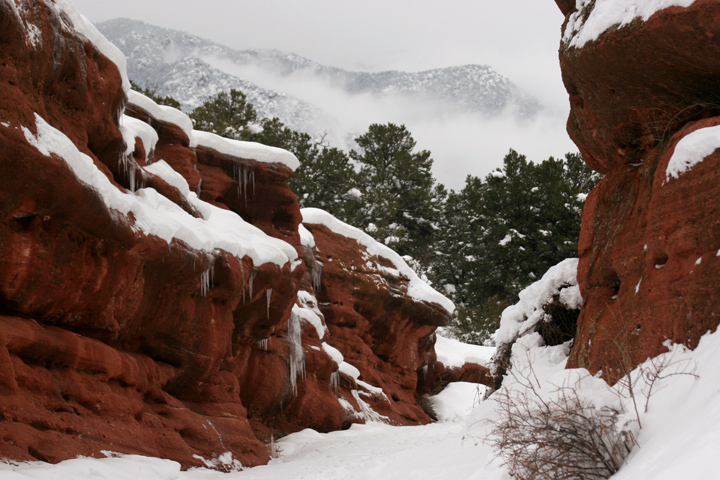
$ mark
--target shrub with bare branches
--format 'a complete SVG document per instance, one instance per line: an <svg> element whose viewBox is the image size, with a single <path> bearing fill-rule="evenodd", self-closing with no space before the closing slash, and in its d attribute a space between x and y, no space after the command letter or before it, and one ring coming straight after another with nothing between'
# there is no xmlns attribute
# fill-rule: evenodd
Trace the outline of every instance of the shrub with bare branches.
<svg viewBox="0 0 720 480"><path fill-rule="evenodd" d="M595 405L580 397L576 388L568 386L559 387L549 398L544 398L527 378L518 382L519 387L499 390L494 397L498 407L498 418L492 421L492 428L486 440L497 452L513 477L519 480L592 480L605 479L617 472L635 444L635 435L622 417L621 404L616 408L605 405L601 406Z"/></svg>
<svg viewBox="0 0 720 480"><path fill-rule="evenodd" d="M629 362L625 367L625 374L611 387L599 375L594 377L580 370L568 374L567 379L576 377L574 384L568 380L560 387L538 379L529 356L509 370L510 382L491 396L497 405L496 418L489 420L491 428L484 441L494 448L512 476L519 480L594 480L607 479L619 470L636 443L636 435L642 427L641 412L647 413L651 396L663 387L662 381L675 375L686 375L697 378L693 364L675 357L682 347L674 348L668 343L669 352L648 360L631 371ZM623 358L630 359L625 344L617 343ZM547 386L555 387L549 392Z"/></svg>

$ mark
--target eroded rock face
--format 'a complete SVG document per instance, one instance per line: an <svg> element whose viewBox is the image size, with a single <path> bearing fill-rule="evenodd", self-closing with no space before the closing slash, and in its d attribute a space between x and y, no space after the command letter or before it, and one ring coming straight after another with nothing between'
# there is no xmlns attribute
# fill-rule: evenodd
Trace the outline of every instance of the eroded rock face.
<svg viewBox="0 0 720 480"><path fill-rule="evenodd" d="M658 11L644 22L639 18L619 28L612 28L578 49L563 43L560 54L564 83L570 95L571 111L567 129L589 165L606 176L588 197L582 219L578 278L584 302L569 366L581 366L613 376L628 369L627 358L632 365L665 350L662 344L666 339L694 347L700 336L720 324L720 292L716 280L720 271L720 226L718 162L720 155L714 148L695 154L697 164L674 179L667 176L667 168L679 142L698 130L720 123L717 101L720 70L720 5L714 1L696 0L689 8L673 7ZM575 9L571 3L557 0L568 19Z"/></svg>
<svg viewBox="0 0 720 480"><path fill-rule="evenodd" d="M117 67L75 33L67 20L51 6L41 1L21 13L4 1L0 6L3 26L1 99L0 221L0 310L1 314L0 356L3 360L2 456L15 459L57 461L78 455L101 455L102 449L172 458L187 466L203 464L195 455L210 459L230 450L245 466L266 462L268 454L249 426L238 392L238 380L226 367L233 354L234 331L251 338L287 317L297 295L289 265L255 264L247 257L241 259L223 252L210 256L179 241L168 242L134 229L132 219L106 207L99 191L79 181L62 157L46 155L28 141L38 130L35 113L65 134L119 190L126 191L131 185L121 163L126 147L116 119L125 99ZM182 196L159 178L147 175L147 181L170 198ZM25 21L31 21L41 33L32 44L25 34ZM263 293L270 288L274 293L274 307L267 313ZM214 276L205 293L203 275L212 269ZM162 141L155 154L166 156L167 149ZM135 157L146 162L139 142ZM252 276L255 283L254 297L247 290ZM287 216L299 219L297 205ZM184 144L186 159L195 156Z"/></svg>
<svg viewBox="0 0 720 480"><path fill-rule="evenodd" d="M379 256L358 272L349 266L368 256L363 247L321 226L311 226L318 244L313 249L300 243L300 209L285 181L293 174L288 165L253 159L193 143L193 131L156 114L157 105L126 103L118 67L75 31L71 20L50 2L0 1L0 377L0 458L54 462L80 455L101 456L106 451L157 456L179 461L184 467L210 465L220 469L261 464L269 459L264 439L308 427L326 432L373 418L404 425L429 421L415 400L419 372L433 360L433 330L450 318L440 306L417 301L402 293L406 279L383 272L389 261ZM186 233L185 241L160 229L144 231L142 213L117 206L130 201L147 203L183 222L208 222L219 212L230 210L255 227L247 241L248 254L232 254L226 247L207 250ZM83 156L83 169L97 173L106 184L79 180L77 166L67 157ZM123 113L143 122L136 136L118 120ZM120 195L122 200L111 205L107 198Z"/></svg>
<svg viewBox="0 0 720 480"><path fill-rule="evenodd" d="M449 313L435 304L415 301L402 293L408 280L388 272L395 268L387 259L372 256L356 241L333 232L324 225L308 224L317 245L315 251L317 260L322 266L322 276L316 295L328 329L328 343L339 350L347 361L361 372L360 380L382 390L382 394L355 385L351 378L344 375L339 394L358 412L362 412L362 405L358 405L358 396L376 412L395 424L404 425L427 423L430 419L417 404L418 384L430 364L434 362L434 332L436 327L449 324ZM352 389L357 389L359 393L353 394Z"/></svg>

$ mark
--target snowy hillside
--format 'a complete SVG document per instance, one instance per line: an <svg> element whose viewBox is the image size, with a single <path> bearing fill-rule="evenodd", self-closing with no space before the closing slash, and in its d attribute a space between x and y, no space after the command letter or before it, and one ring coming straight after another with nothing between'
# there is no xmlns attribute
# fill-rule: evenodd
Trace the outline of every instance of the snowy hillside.
<svg viewBox="0 0 720 480"><path fill-rule="evenodd" d="M325 66L291 53L273 50L235 50L183 32L158 27L131 19L115 19L97 25L100 31L123 51L128 58L129 77L141 85L157 86L158 94L172 96L178 99L186 110L196 107L206 98L222 90L233 88L242 90L256 107L261 117L278 117L289 126L304 131L327 131L333 123L331 116L312 104L250 80L271 76L276 78L291 77L311 78L348 94L370 94L382 97L396 95L432 99L450 108L492 116L511 108L523 116L532 116L539 108L537 101L521 92L506 78L484 65L465 65L413 73L392 71L374 73L356 72Z"/></svg>

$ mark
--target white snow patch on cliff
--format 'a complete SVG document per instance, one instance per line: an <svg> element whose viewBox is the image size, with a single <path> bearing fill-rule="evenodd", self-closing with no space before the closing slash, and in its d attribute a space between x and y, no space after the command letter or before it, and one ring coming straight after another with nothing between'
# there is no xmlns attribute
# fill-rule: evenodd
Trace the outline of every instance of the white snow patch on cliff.
<svg viewBox="0 0 720 480"><path fill-rule="evenodd" d="M156 120L176 125L181 128L188 137L190 141L190 146L194 147L193 130L193 124L191 119L183 112L170 106L160 105L148 97L134 90L130 90L127 94L129 103L138 107L144 110Z"/></svg>
<svg viewBox="0 0 720 480"><path fill-rule="evenodd" d="M193 133L198 146L202 146L239 159L253 160L264 163L276 163L285 165L294 171L300 164L295 155L286 150L274 147L267 146L259 143L242 141L227 138L208 132L194 130Z"/></svg>
<svg viewBox="0 0 720 480"><path fill-rule="evenodd" d="M672 179L679 178L680 175L690 170L720 147L720 126L713 126L699 129L687 135L678 142L675 148L666 170L666 175L664 183L666 183Z"/></svg>
<svg viewBox="0 0 720 480"><path fill-rule="evenodd" d="M126 154L133 154L135 143L135 138L139 138L143 144L147 158L151 158L152 153L158 141L158 134L151 126L144 122L135 118L123 114L120 118L120 128L127 145Z"/></svg>
<svg viewBox="0 0 720 480"><path fill-rule="evenodd" d="M54 4L56 8L70 19L76 32L84 36L105 56L116 65L121 76L123 89L126 93L130 91L130 83L127 74L127 61L125 55L113 44L103 36L89 20L77 10L71 0L54 0ZM53 4L47 2L48 6Z"/></svg>
<svg viewBox="0 0 720 480"><path fill-rule="evenodd" d="M497 345L509 343L518 335L528 331L545 318L544 305L552 301L554 296L558 295L561 303L572 309L580 308L582 300L577 282L577 271L578 259L574 258L565 260L550 268L540 280L530 285L519 294L519 302L505 309L502 314L500 327L495 334L495 340Z"/></svg>
<svg viewBox="0 0 720 480"><path fill-rule="evenodd" d="M576 0L576 12L571 15L565 28L562 41L568 47L582 48L587 43L596 39L607 30L615 26L621 28L638 18L644 22L657 12L672 6L687 7L693 4L695 0ZM594 8L585 19L583 10L595 1Z"/></svg>
<svg viewBox="0 0 720 480"><path fill-rule="evenodd" d="M234 213L200 201L194 193L190 193L186 199L198 209L207 214L206 218L199 219L192 216L152 188L143 188L134 193L122 191L112 184L105 174L100 171L89 156L79 151L69 138L46 122L43 118L35 114L37 136L27 128L22 127L26 140L45 156L57 155L65 161L79 180L97 191L108 208L127 218L131 212L134 219L134 228L148 235L154 235L168 242L177 239L194 249L212 253L217 249L226 251L238 257L249 256L256 265L271 263L282 266L296 259L298 254L290 244L269 236Z"/></svg>
<svg viewBox="0 0 720 480"><path fill-rule="evenodd" d="M364 232L341 221L325 211L317 208L306 208L301 210L304 224L322 224L334 232L355 240L366 248L369 255L384 257L394 264L396 270L402 275L408 278L409 284L407 294L415 300L438 304L450 313L455 309L454 304L446 297L435 290L422 280L418 276L396 252L377 241Z"/></svg>

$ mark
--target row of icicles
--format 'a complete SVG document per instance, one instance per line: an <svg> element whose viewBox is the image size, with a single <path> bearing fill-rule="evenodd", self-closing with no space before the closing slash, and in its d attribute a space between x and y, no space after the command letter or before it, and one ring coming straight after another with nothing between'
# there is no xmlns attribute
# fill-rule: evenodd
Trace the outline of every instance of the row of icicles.
<svg viewBox="0 0 720 480"><path fill-rule="evenodd" d="M297 378L305 379L305 356L302 344L302 324L299 316L292 312L288 320L287 331L287 339L289 347L288 363L290 370L289 374L293 395L297 395ZM233 168L233 176L237 184L237 191L238 199L242 194L246 208L249 188L251 185L253 197L256 193L254 170L235 164ZM119 168L127 180L130 192L135 192L138 186L136 173L138 166L132 155L124 155L120 157ZM207 297L214 280L214 259L211 259L211 266L203 271L200 275L199 282L200 296ZM242 292L242 303L246 305L246 289L250 298L253 299L253 282L257 272L253 269L249 276L247 284L243 283ZM312 284L317 289L320 285L322 268L314 268L312 274ZM266 314L269 321L273 289L266 289ZM331 385L336 391L339 381L339 373L334 371L331 380ZM270 337L257 341L258 346L264 350L268 349ZM240 262L243 280L245 278L243 262ZM201 182L198 186L197 196L200 195ZM143 188L144 183L141 179L139 188Z"/></svg>
<svg viewBox="0 0 720 480"><path fill-rule="evenodd" d="M250 187L252 190L252 196L256 196L255 175L255 171L247 167L236 164L233 167L233 178L237 184L236 188L238 199L242 194L246 208L248 204L247 198ZM139 187L144 189L144 182L141 177L139 184L137 178L137 169L140 168L132 155L121 155L119 161L119 171L123 174L127 181L129 190L134 193ZM202 179L200 179L196 193L199 198L202 186ZM152 164L151 155L148 155L147 162L148 165Z"/></svg>

